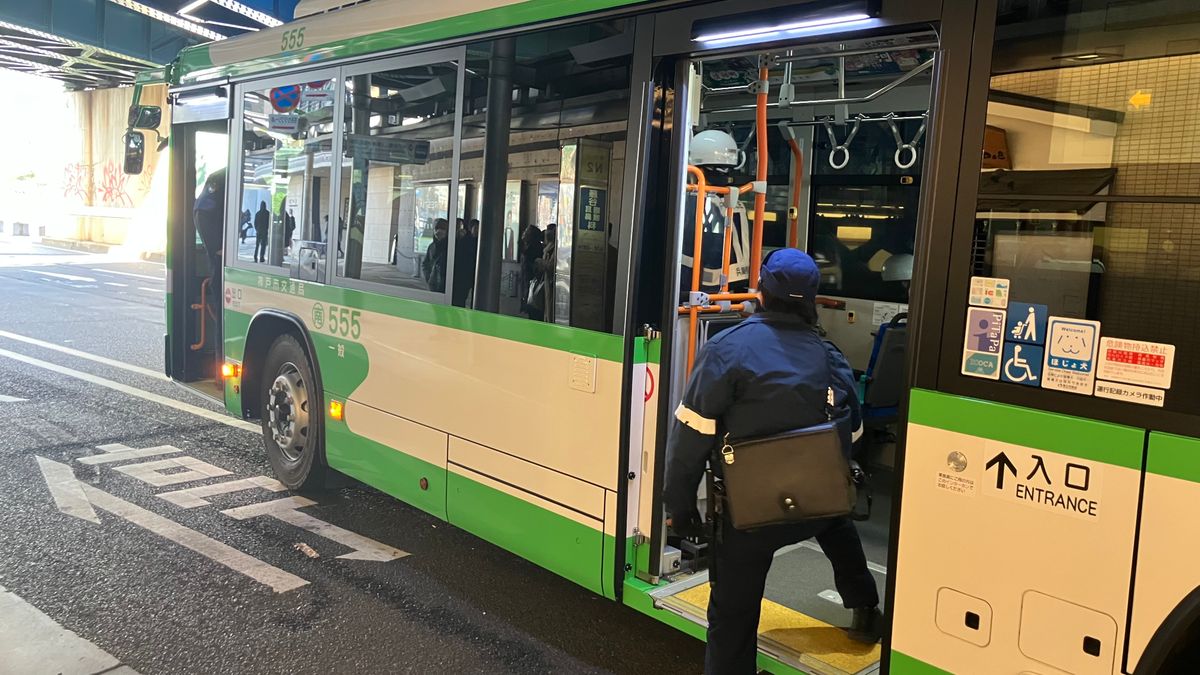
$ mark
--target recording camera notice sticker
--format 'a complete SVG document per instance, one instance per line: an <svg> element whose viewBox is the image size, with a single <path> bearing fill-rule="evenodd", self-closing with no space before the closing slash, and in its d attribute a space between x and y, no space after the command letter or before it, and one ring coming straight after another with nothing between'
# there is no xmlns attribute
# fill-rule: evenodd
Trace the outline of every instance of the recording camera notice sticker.
<svg viewBox="0 0 1200 675"><path fill-rule="evenodd" d="M969 304L975 306L992 307L1002 309L1007 308L1009 296L1010 284L1009 279L972 276L971 279L969 295Z"/></svg>
<svg viewBox="0 0 1200 675"><path fill-rule="evenodd" d="M1165 390L1170 389L1172 376L1175 345L1107 337L1102 337L1100 342L1097 377L1103 380L1139 385Z"/></svg>
<svg viewBox="0 0 1200 675"><path fill-rule="evenodd" d="M1164 390L1119 383L1100 381L1096 381L1094 396L1097 397L1163 408L1166 393Z"/></svg>

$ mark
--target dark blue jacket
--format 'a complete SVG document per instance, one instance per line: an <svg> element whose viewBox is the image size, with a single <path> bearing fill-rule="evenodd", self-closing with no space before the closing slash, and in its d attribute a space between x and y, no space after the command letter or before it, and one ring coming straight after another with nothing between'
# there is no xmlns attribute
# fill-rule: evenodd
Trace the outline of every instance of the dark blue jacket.
<svg viewBox="0 0 1200 675"><path fill-rule="evenodd" d="M832 390L832 413L848 456L852 437L860 430L862 419L852 370L838 348L820 338L813 326L795 315L765 312L753 316L711 338L699 354L670 433L668 443L668 461L664 499L668 514L683 515L695 509L698 486L717 443L727 432L732 440L759 437L820 424L829 419L829 398Z"/></svg>

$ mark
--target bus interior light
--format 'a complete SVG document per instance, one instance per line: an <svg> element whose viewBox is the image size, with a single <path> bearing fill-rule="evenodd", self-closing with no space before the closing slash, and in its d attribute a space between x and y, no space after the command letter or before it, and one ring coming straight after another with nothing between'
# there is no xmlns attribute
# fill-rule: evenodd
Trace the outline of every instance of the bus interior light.
<svg viewBox="0 0 1200 675"><path fill-rule="evenodd" d="M693 24L692 41L709 46L729 46L804 35L814 35L846 28L869 20L879 14L879 2L875 0L858 0L849 2L817 3L816 7L798 12L793 8L783 11L777 9L763 12L751 12L735 16L716 17L698 20Z"/></svg>

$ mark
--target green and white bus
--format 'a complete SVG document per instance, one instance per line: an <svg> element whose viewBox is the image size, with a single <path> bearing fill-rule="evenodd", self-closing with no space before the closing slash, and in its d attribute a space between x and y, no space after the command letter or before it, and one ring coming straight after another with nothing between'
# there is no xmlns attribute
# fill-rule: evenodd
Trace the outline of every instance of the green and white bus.
<svg viewBox="0 0 1200 675"><path fill-rule="evenodd" d="M1026 0L667 1L599 0L305 0L289 24L186 50L164 72L170 90L170 185L166 365L170 377L221 401L232 415L262 421L266 451L281 481L295 489L318 487L331 470L360 480L614 601L703 639L707 598L706 541L680 540L665 524L660 500L667 433L693 351L748 310L762 251L798 244L822 264L821 328L860 372L867 429L855 450L871 481L860 493L864 547L885 596L891 634L881 647L851 643L837 627L847 621L819 546L807 543L779 552L767 585L760 631L760 666L773 673L1195 673L1200 655L1200 377L1200 232L1200 14L1188 0L1033 2ZM692 134L712 128L730 132L747 158L727 186L701 188L686 159ZM204 177L227 170L223 269L210 269L191 216Z"/></svg>

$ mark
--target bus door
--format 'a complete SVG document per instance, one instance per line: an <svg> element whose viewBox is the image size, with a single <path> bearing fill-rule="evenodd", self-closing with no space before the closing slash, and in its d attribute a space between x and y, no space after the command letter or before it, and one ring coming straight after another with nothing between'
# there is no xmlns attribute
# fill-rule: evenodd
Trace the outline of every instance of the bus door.
<svg viewBox="0 0 1200 675"><path fill-rule="evenodd" d="M223 299L221 258L206 249L197 230L195 211L196 202L212 176L226 168L230 154L228 119L229 101L226 90L209 86L204 91L175 93L172 114L171 202L168 211L168 296L167 300L168 330L165 342L167 375L203 394L219 399L223 397L219 370L222 357L221 315ZM222 211L225 222L221 230L228 241L230 218L226 204Z"/></svg>
<svg viewBox="0 0 1200 675"><path fill-rule="evenodd" d="M881 599L886 585L897 410L904 387L908 280L917 236L922 167L929 151L931 92L940 53L938 35L927 27L883 35L858 32L830 40L829 31L789 43L736 47L731 37L744 33L694 22L695 42L715 49L679 60L674 73L677 139L671 181L677 200L668 210L674 220L674 255L667 283L669 315L665 323L658 427L668 428L697 354L709 339L755 311L758 268L764 255L783 246L809 250L822 269L819 332L841 348L859 377L859 398L872 402L867 432L855 445L854 456L871 479L860 491L858 529ZM823 673L871 672L879 668L881 646L853 642L842 629L852 618L835 589L832 569L819 546L812 539L778 551L767 582L759 630L760 666ZM638 556L638 577L652 584L653 606L704 626L709 596L707 560L712 541L682 539L660 521L652 528L649 556ZM713 129L730 135L737 148L737 167L714 172L688 162L691 139ZM657 485L661 491L666 432L657 441ZM708 511L710 488L701 484L697 496L701 513Z"/></svg>

